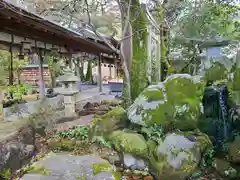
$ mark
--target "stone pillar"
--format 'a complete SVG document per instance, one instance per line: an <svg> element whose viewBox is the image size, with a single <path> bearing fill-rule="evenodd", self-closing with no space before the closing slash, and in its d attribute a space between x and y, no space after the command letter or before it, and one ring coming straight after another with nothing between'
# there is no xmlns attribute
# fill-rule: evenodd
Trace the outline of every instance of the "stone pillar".
<svg viewBox="0 0 240 180"><path fill-rule="evenodd" d="M46 53L45 55L43 51L40 51L38 55L39 65L39 89L40 99L44 99L45 95L45 85L44 81L43 66L43 54L46 59L47 57Z"/></svg>
<svg viewBox="0 0 240 180"><path fill-rule="evenodd" d="M101 58L101 54L99 54L98 63L98 80L99 92L102 92L103 91L102 82L102 70L101 63L102 59Z"/></svg>
<svg viewBox="0 0 240 180"><path fill-rule="evenodd" d="M64 97L64 103L65 111L64 109L65 115L65 117L73 117L77 116L76 111L76 103L78 92L79 91L66 91L61 93Z"/></svg>

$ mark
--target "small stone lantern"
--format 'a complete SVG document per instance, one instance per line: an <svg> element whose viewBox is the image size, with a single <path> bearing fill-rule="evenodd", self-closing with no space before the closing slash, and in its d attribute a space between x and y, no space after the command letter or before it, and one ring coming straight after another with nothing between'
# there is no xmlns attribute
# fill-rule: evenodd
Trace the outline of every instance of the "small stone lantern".
<svg viewBox="0 0 240 180"><path fill-rule="evenodd" d="M78 82L81 80L71 72L66 72L65 74L57 78L57 81L63 84L63 88L60 93L61 94L64 96L65 115L67 117L72 117L76 116L76 111L75 113L76 107L76 101L77 97L79 94L79 90L77 87L77 82Z"/></svg>

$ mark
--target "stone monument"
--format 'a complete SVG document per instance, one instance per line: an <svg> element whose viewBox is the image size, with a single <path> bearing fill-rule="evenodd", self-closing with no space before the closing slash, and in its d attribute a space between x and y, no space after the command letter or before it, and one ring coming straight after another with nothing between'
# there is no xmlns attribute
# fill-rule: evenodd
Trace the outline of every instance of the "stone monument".
<svg viewBox="0 0 240 180"><path fill-rule="evenodd" d="M75 76L73 72L72 73L70 69L66 69L65 72L65 74L57 78L57 81L63 84L62 89L60 92L64 97L65 115L67 117L72 117L76 116L76 111L75 113L76 107L76 101L77 97L79 94L79 90L77 86L77 82L81 81L80 80L77 76Z"/></svg>

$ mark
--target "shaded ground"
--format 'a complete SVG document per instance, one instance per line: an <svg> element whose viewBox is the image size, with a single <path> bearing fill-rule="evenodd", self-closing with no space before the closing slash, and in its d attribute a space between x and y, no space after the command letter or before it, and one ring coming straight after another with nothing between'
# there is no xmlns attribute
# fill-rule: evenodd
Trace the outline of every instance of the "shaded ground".
<svg viewBox="0 0 240 180"><path fill-rule="evenodd" d="M77 126L82 126L87 125L92 121L93 117L93 115L86 115L88 116L83 116L75 120L71 121L58 124L56 126L57 131L63 131L67 130L72 127Z"/></svg>

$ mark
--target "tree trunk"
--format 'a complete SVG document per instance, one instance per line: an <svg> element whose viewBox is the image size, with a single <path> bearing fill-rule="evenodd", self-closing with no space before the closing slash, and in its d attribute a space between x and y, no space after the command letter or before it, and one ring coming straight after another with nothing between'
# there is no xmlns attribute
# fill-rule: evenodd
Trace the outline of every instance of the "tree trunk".
<svg viewBox="0 0 240 180"><path fill-rule="evenodd" d="M172 73L172 69L168 59L169 48L168 45L169 37L169 33L164 24L164 13L165 15L164 9L165 8L161 7L159 9L159 20L161 24L160 29L160 35L161 39L160 44L161 58L161 74L162 82L166 77L167 75Z"/></svg>
<svg viewBox="0 0 240 180"><path fill-rule="evenodd" d="M144 13L139 2L139 0L132 0L132 3L130 12L130 20L132 27L132 32L134 33L132 37L132 42L133 48L131 66L131 94L132 100L135 100L140 93L145 89L148 83L147 70L146 68L147 64L147 24Z"/></svg>
<svg viewBox="0 0 240 180"><path fill-rule="evenodd" d="M124 89L123 91L124 101L127 107L130 105L131 101L135 100L136 98L143 90L147 85L148 80L147 79L147 73L146 69L147 61L147 29L145 17L140 5L139 0L121 0L120 3L121 16L122 20L123 38L121 45L122 62L124 70Z"/></svg>
<svg viewBox="0 0 240 180"><path fill-rule="evenodd" d="M121 13L122 29L122 40L120 49L121 53L121 61L123 69L124 74L123 89L123 103L125 107L126 108L130 106L132 102L131 93L131 88L130 71L131 67L132 51L132 31L130 21L130 10L131 0L120 0L119 2L120 4L119 5Z"/></svg>

